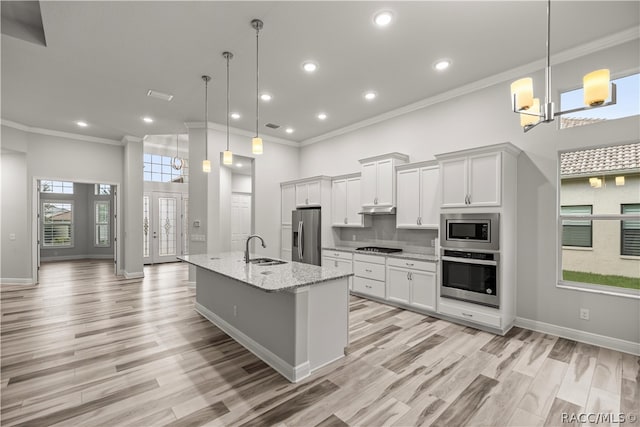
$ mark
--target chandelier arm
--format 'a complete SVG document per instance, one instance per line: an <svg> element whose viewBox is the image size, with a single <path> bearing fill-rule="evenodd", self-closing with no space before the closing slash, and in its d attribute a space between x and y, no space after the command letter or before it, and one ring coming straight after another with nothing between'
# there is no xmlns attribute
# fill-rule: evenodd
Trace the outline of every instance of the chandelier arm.
<svg viewBox="0 0 640 427"><path fill-rule="evenodd" d="M554 117L560 116L561 115L568 114L581 111L586 111L607 106L614 105L617 103L617 87L615 83L611 83L611 101L595 106L586 106L568 110L555 112Z"/></svg>

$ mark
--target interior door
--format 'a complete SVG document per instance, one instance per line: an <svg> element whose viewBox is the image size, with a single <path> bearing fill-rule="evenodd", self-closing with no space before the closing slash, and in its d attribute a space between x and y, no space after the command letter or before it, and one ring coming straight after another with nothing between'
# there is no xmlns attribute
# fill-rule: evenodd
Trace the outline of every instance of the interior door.
<svg viewBox="0 0 640 427"><path fill-rule="evenodd" d="M246 239L248 238L251 233L251 194L241 193L233 193L231 203L231 251L244 251Z"/></svg>
<svg viewBox="0 0 640 427"><path fill-rule="evenodd" d="M143 199L143 260L144 264L154 263L173 262L177 261L176 257L181 254L182 239L181 202L181 193L167 193L153 192L144 194Z"/></svg>

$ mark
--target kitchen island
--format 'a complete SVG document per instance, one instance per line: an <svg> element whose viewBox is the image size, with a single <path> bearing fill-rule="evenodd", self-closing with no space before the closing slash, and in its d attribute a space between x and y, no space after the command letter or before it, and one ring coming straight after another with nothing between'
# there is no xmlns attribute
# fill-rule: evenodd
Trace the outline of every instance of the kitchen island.
<svg viewBox="0 0 640 427"><path fill-rule="evenodd" d="M315 370L344 356L348 341L348 305L349 297L348 278L353 274L341 272L337 269L293 262L263 266L245 263L241 252L190 255L177 258L196 266L196 310L214 324L276 370L291 382L296 382L308 376Z"/></svg>

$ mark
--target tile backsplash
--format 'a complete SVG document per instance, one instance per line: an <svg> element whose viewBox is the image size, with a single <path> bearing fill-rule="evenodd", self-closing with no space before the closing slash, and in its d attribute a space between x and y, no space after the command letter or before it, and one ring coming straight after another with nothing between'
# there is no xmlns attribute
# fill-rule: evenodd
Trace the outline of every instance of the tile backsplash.
<svg viewBox="0 0 640 427"><path fill-rule="evenodd" d="M438 238L438 230L422 230L400 229L396 228L396 215L378 215L372 217L372 226L368 228L334 228L334 233L337 229L336 241L336 245L353 247L369 245L370 246L381 246L397 248L401 248L407 252L431 254L435 253L435 248L431 246L431 241ZM438 243L436 240L436 247Z"/></svg>

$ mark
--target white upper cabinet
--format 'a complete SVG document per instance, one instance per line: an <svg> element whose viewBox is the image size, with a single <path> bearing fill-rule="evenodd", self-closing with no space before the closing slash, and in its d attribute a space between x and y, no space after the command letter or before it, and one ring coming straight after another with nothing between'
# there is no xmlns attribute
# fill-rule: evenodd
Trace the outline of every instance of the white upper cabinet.
<svg viewBox="0 0 640 427"><path fill-rule="evenodd" d="M500 206L502 185L501 179L502 167L502 152L497 152L474 154L453 158L447 158L440 161L441 174L442 208L454 207Z"/></svg>
<svg viewBox="0 0 640 427"><path fill-rule="evenodd" d="M320 180L316 181L313 181L295 184L295 199L297 207L316 206L321 206L321 181Z"/></svg>
<svg viewBox="0 0 640 427"><path fill-rule="evenodd" d="M409 156L399 153L388 154L360 160L361 166L361 205L370 207L381 206L379 207L391 206L395 206L396 201L395 192L395 166L409 162Z"/></svg>
<svg viewBox="0 0 640 427"><path fill-rule="evenodd" d="M292 221L292 211L296 209L295 196L295 187L293 184L283 185L281 188L281 225L291 225Z"/></svg>
<svg viewBox="0 0 640 427"><path fill-rule="evenodd" d="M332 181L332 226L337 227L361 227L370 226L370 218L365 218L358 213L361 211L360 199L361 187L361 181L360 174L352 174L343 176L335 177Z"/></svg>
<svg viewBox="0 0 640 427"><path fill-rule="evenodd" d="M399 166L396 170L397 201L396 224L397 228L422 228L437 229L439 222L439 213L440 203L438 199L439 179L439 167L436 161Z"/></svg>

